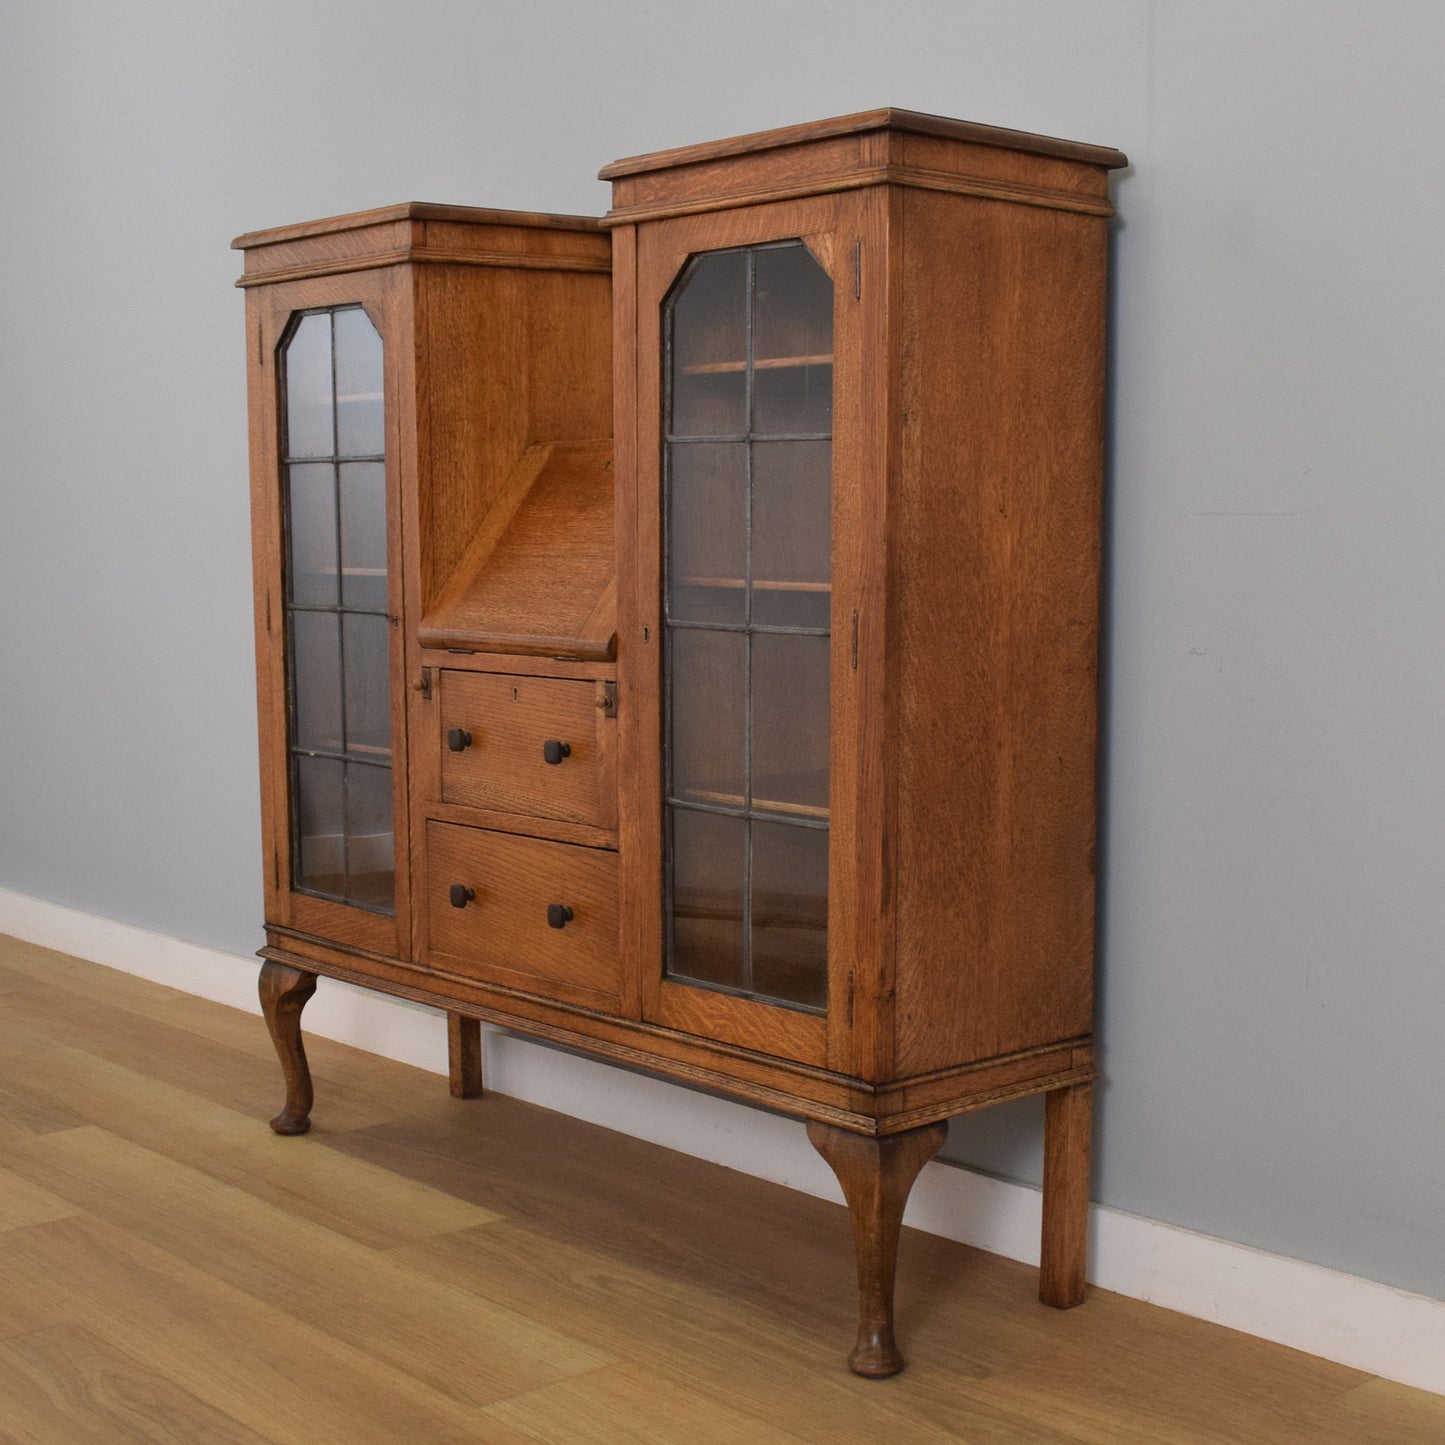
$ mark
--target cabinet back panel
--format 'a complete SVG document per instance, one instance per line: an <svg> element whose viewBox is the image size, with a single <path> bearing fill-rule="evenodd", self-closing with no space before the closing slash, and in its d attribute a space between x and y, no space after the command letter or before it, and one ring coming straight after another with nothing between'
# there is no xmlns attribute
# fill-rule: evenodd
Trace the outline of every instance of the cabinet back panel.
<svg viewBox="0 0 1445 1445"><path fill-rule="evenodd" d="M418 377L418 421L421 582L418 617L428 609L500 495L505 481L527 444L526 277L520 270L430 266L419 275L424 335L418 349L426 364Z"/></svg>
<svg viewBox="0 0 1445 1445"><path fill-rule="evenodd" d="M895 488L893 629L897 648L897 1071L905 1076L1086 1034L1091 1028L1099 549L1106 225L1102 218L909 190L902 208L904 263L899 323L902 448Z"/></svg>

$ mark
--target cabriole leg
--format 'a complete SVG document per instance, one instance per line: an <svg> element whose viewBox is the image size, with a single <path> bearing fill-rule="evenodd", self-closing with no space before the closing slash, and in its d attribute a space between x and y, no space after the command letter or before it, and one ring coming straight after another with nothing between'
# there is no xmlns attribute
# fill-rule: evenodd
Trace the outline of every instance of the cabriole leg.
<svg viewBox="0 0 1445 1445"><path fill-rule="evenodd" d="M269 1031L281 1063L286 1085L286 1100L284 1110L270 1121L270 1127L278 1134L295 1135L309 1130L313 1090L301 1034L301 1012L317 987L317 976L268 959L262 966L259 981L259 995Z"/></svg>
<svg viewBox="0 0 1445 1445"><path fill-rule="evenodd" d="M480 1021L449 1011L447 1015L448 1031L448 1053L450 1093L454 1097L463 1099L481 1097L484 1091L483 1080L483 1062Z"/></svg>
<svg viewBox="0 0 1445 1445"><path fill-rule="evenodd" d="M1050 1091L1046 1096L1040 1295L1041 1302L1063 1310L1082 1303L1086 1292L1087 1216L1089 1197L1092 1085L1087 1083Z"/></svg>
<svg viewBox="0 0 1445 1445"><path fill-rule="evenodd" d="M908 1195L921 1168L938 1150L948 1133L946 1121L876 1139L814 1120L807 1125L808 1138L837 1175L847 1203L854 1234L859 1292L859 1336L847 1364L858 1375L877 1378L894 1375L905 1365L894 1338L894 1285L901 1221Z"/></svg>

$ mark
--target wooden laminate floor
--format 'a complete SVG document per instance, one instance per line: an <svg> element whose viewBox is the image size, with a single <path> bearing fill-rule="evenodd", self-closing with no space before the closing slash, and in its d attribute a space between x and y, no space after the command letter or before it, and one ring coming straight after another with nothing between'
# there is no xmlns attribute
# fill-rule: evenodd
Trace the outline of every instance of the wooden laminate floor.
<svg viewBox="0 0 1445 1445"><path fill-rule="evenodd" d="M0 938L0 1442L84 1445L157 1440L183 1445L449 1445L453 1442L978 1442L982 1445L1216 1445L1412 1445L1445 1441L1445 1400L1105 1292L1062 1315L1036 1303L1034 1270L908 1230L897 1291L908 1370L890 1383L857 1380L841 1366L853 1325L851 1245L843 1209L500 1096L456 1102L441 1078L318 1039L309 1043L319 1096L311 1135L275 1138L264 1123L281 1103L280 1076L260 1019L35 947Z"/></svg>

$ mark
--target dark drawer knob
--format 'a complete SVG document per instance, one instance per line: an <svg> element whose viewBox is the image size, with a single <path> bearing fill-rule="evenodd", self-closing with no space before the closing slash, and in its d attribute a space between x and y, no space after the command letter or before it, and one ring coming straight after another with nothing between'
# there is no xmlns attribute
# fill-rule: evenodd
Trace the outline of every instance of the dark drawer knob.
<svg viewBox="0 0 1445 1445"><path fill-rule="evenodd" d="M475 898L475 889L460 883L450 885L449 896L451 905L456 908L463 908Z"/></svg>
<svg viewBox="0 0 1445 1445"><path fill-rule="evenodd" d="M543 750L544 761L548 764L557 765L570 755L571 749L568 743L552 739L544 741Z"/></svg>
<svg viewBox="0 0 1445 1445"><path fill-rule="evenodd" d="M547 905L547 919L549 927L556 929L563 929L574 916L573 908L556 903Z"/></svg>
<svg viewBox="0 0 1445 1445"><path fill-rule="evenodd" d="M449 749L454 752L459 752L464 750L472 744L472 736L470 732L461 728L451 728L447 734L447 744Z"/></svg>

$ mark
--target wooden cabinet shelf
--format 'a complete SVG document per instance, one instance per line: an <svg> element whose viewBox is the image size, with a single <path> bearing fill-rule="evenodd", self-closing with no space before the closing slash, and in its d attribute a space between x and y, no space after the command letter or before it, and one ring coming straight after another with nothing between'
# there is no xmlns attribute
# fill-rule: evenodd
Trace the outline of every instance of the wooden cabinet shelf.
<svg viewBox="0 0 1445 1445"><path fill-rule="evenodd" d="M775 592L798 592L822 595L831 595L830 583L790 580L774 580L755 578L678 576L672 579L674 585L679 587L698 588L739 589L750 587L755 590Z"/></svg>
<svg viewBox="0 0 1445 1445"><path fill-rule="evenodd" d="M739 811L748 810L758 813L771 813L783 816L826 822L829 815L828 807L794 802L777 801L755 796L750 801L739 793L710 790L691 789L684 793L668 797L667 802L671 805L684 807L694 805Z"/></svg>
<svg viewBox="0 0 1445 1445"><path fill-rule="evenodd" d="M752 370L772 370L833 365L832 353L816 355L755 358L752 363ZM679 368L685 375L694 376L737 373L747 371L749 364L746 359L686 364Z"/></svg>
<svg viewBox="0 0 1445 1445"><path fill-rule="evenodd" d="M1063 1308L1083 1299L1090 1121L1098 613L1108 187L1117 152L893 109L615 162L605 221L413 204L244 236L266 911L261 997L288 1087L275 1130L303 1132L312 1106L299 1017L321 973L448 1011L452 1092L481 1093L480 1020L798 1117L839 1179L853 1216L861 1306L855 1372L895 1373L892 1284L903 1202L953 1116L1009 1098L1046 1094L1041 1298Z"/></svg>

